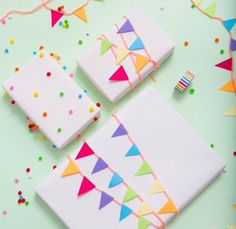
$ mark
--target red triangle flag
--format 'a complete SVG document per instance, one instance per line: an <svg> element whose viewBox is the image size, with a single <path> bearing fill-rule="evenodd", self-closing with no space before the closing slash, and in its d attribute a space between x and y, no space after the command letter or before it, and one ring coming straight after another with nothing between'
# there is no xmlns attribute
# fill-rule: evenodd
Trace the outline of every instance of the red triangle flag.
<svg viewBox="0 0 236 229"><path fill-rule="evenodd" d="M89 156L90 155L95 154L95 153L85 141L81 148L76 157L75 160L85 157Z"/></svg>
<svg viewBox="0 0 236 229"><path fill-rule="evenodd" d="M79 190L78 195L79 196L80 196L92 190L96 187L89 179L84 176Z"/></svg>
<svg viewBox="0 0 236 229"><path fill-rule="evenodd" d="M54 10L51 10L51 26L54 27L54 26L58 21L64 14Z"/></svg>
<svg viewBox="0 0 236 229"><path fill-rule="evenodd" d="M230 58L226 60L219 63L214 66L221 68L222 68L229 71L232 71L233 63L232 58Z"/></svg>
<svg viewBox="0 0 236 229"><path fill-rule="evenodd" d="M109 79L109 80L114 81L124 81L129 80L128 76L123 66L121 65L118 70L115 71Z"/></svg>

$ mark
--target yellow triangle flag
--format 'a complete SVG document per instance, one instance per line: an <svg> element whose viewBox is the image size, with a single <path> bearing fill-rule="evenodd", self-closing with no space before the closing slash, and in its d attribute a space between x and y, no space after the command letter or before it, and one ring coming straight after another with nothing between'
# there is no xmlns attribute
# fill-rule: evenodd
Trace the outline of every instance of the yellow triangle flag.
<svg viewBox="0 0 236 229"><path fill-rule="evenodd" d="M137 211L137 214L140 216L148 215L149 214L153 212L153 211L150 206L147 202L143 201Z"/></svg>
<svg viewBox="0 0 236 229"><path fill-rule="evenodd" d="M234 88L234 84L235 82L235 88L236 86L236 82L231 81L233 80L229 80L229 81L218 89L229 92L236 92Z"/></svg>
<svg viewBox="0 0 236 229"><path fill-rule="evenodd" d="M202 1L203 0L193 0L193 1L195 5L199 5Z"/></svg>
<svg viewBox="0 0 236 229"><path fill-rule="evenodd" d="M81 19L85 22L89 21L88 20L87 15L85 9L85 7L81 7L83 8L77 8L79 9L75 10L74 15L75 15Z"/></svg>
<svg viewBox="0 0 236 229"><path fill-rule="evenodd" d="M159 193L164 191L164 189L160 182L156 180L152 187L150 189L148 193L150 194Z"/></svg>
<svg viewBox="0 0 236 229"><path fill-rule="evenodd" d="M138 54L136 56L136 62L135 66L137 74L149 61L149 58L145 56Z"/></svg>
<svg viewBox="0 0 236 229"><path fill-rule="evenodd" d="M75 174L80 173L80 171L78 167L77 166L74 161L71 160L68 164L67 166L61 175L61 177L63 177Z"/></svg>
<svg viewBox="0 0 236 229"><path fill-rule="evenodd" d="M160 209L159 214L174 213L176 213L178 211L175 205L171 199L169 199L165 205Z"/></svg>
<svg viewBox="0 0 236 229"><path fill-rule="evenodd" d="M129 50L125 48L121 47L117 47L116 50L116 60L118 65L122 60L126 58L129 53Z"/></svg>
<svg viewBox="0 0 236 229"><path fill-rule="evenodd" d="M227 116L236 116L236 103L234 106L230 108L226 111L225 111L224 115Z"/></svg>

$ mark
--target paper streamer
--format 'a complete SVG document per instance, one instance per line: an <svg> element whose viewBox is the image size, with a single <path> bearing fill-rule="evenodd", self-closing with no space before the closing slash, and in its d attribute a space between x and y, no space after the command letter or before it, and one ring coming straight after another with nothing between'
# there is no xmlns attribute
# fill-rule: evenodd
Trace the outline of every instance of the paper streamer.
<svg viewBox="0 0 236 229"><path fill-rule="evenodd" d="M191 72L187 71L186 71L182 77L176 85L175 88L175 90L181 93L183 93L188 86L189 86L191 82L194 78L195 77Z"/></svg>

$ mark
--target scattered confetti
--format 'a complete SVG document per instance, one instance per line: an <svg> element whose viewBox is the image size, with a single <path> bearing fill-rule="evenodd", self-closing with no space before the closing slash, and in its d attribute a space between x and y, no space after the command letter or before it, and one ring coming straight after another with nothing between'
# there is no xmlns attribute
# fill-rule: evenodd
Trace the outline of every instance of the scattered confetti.
<svg viewBox="0 0 236 229"><path fill-rule="evenodd" d="M43 112L42 115L43 117L47 117L47 112Z"/></svg>
<svg viewBox="0 0 236 229"><path fill-rule="evenodd" d="M60 97L63 97L64 96L64 92L61 91L59 94Z"/></svg>
<svg viewBox="0 0 236 229"><path fill-rule="evenodd" d="M9 49L7 48L5 48L4 51L5 54L8 54L9 53Z"/></svg>
<svg viewBox="0 0 236 229"><path fill-rule="evenodd" d="M58 128L57 131L59 133L63 130L60 128Z"/></svg>
<svg viewBox="0 0 236 229"><path fill-rule="evenodd" d="M42 161L43 159L43 157L42 156L38 156L38 161Z"/></svg>
<svg viewBox="0 0 236 229"><path fill-rule="evenodd" d="M89 106L89 110L90 112L94 112L94 107L91 106L90 108Z"/></svg>
<svg viewBox="0 0 236 229"><path fill-rule="evenodd" d="M82 97L81 93L80 95L79 93L78 98L81 99Z"/></svg>
<svg viewBox="0 0 236 229"><path fill-rule="evenodd" d="M195 89L194 88L190 88L189 90L189 94L192 95L195 93Z"/></svg>
<svg viewBox="0 0 236 229"><path fill-rule="evenodd" d="M220 51L221 56L223 53L224 55L224 50L222 48Z"/></svg>
<svg viewBox="0 0 236 229"><path fill-rule="evenodd" d="M15 103L15 100L11 100L11 104L14 105L15 105L16 101Z"/></svg>
<svg viewBox="0 0 236 229"><path fill-rule="evenodd" d="M32 170L30 168L26 168L25 172L26 170L26 173L28 173Z"/></svg>
<svg viewBox="0 0 236 229"><path fill-rule="evenodd" d="M40 58L44 57L44 53L40 52L39 55L39 57L42 57Z"/></svg>
<svg viewBox="0 0 236 229"><path fill-rule="evenodd" d="M12 45L15 43L14 39L12 38L9 39L9 44Z"/></svg>
<svg viewBox="0 0 236 229"><path fill-rule="evenodd" d="M53 167L53 170L56 169L57 165L53 165L52 169Z"/></svg>
<svg viewBox="0 0 236 229"><path fill-rule="evenodd" d="M98 101L96 104L97 107L100 107L101 105Z"/></svg>
<svg viewBox="0 0 236 229"><path fill-rule="evenodd" d="M233 155L236 156L236 151L235 152L234 150Z"/></svg>
<svg viewBox="0 0 236 229"><path fill-rule="evenodd" d="M46 74L48 78L49 77L51 76L51 72L47 72Z"/></svg>
<svg viewBox="0 0 236 229"><path fill-rule="evenodd" d="M34 97L38 97L39 95L39 94L36 90L33 94Z"/></svg>
<svg viewBox="0 0 236 229"><path fill-rule="evenodd" d="M78 42L79 45L82 45L83 43L82 39L81 41L80 39Z"/></svg>
<svg viewBox="0 0 236 229"><path fill-rule="evenodd" d="M194 3L193 5L192 3L191 8L194 9L195 7Z"/></svg>
<svg viewBox="0 0 236 229"><path fill-rule="evenodd" d="M189 46L189 42L188 41L184 41L184 46Z"/></svg>
<svg viewBox="0 0 236 229"><path fill-rule="evenodd" d="M17 177L14 178L14 183L17 184L20 182L20 179Z"/></svg>
<svg viewBox="0 0 236 229"><path fill-rule="evenodd" d="M15 72L17 72L21 69L19 67L15 67Z"/></svg>
<svg viewBox="0 0 236 229"><path fill-rule="evenodd" d="M214 42L217 43L219 43L219 38L217 36L215 39L214 37Z"/></svg>
<svg viewBox="0 0 236 229"><path fill-rule="evenodd" d="M210 144L210 147L213 148L214 148L214 144Z"/></svg>
<svg viewBox="0 0 236 229"><path fill-rule="evenodd" d="M2 212L2 216L5 217L6 217L8 213L7 210L3 210Z"/></svg>
<svg viewBox="0 0 236 229"><path fill-rule="evenodd" d="M72 115L73 114L73 110L71 109L68 111L69 115Z"/></svg>

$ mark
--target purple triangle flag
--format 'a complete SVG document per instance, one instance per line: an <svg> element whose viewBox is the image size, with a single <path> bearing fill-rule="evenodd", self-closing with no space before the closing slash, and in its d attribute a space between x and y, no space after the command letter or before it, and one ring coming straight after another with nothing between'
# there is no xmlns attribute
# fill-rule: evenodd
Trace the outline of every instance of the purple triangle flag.
<svg viewBox="0 0 236 229"><path fill-rule="evenodd" d="M99 211L101 209L111 202L114 198L106 193L105 192L101 192L101 197L99 207Z"/></svg>
<svg viewBox="0 0 236 229"><path fill-rule="evenodd" d="M96 173L108 167L108 165L103 159L99 157L93 169L92 174Z"/></svg>
<svg viewBox="0 0 236 229"><path fill-rule="evenodd" d="M128 19L126 21L121 27L118 31L117 33L124 33L134 31L134 29L132 25Z"/></svg>
<svg viewBox="0 0 236 229"><path fill-rule="evenodd" d="M236 40L232 39L231 38L230 49L231 51L235 51L236 49Z"/></svg>
<svg viewBox="0 0 236 229"><path fill-rule="evenodd" d="M124 126L122 125L124 124L120 124L113 134L112 136L113 137L111 138L116 137L128 134L128 133Z"/></svg>

